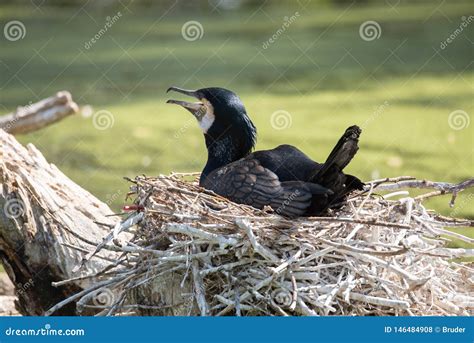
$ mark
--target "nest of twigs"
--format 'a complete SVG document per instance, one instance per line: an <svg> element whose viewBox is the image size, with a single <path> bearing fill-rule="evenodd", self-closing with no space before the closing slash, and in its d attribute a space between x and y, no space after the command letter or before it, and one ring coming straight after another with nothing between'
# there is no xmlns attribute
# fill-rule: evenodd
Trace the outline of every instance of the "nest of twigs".
<svg viewBox="0 0 474 343"><path fill-rule="evenodd" d="M155 178L138 177L133 181L132 192L136 197L134 210L88 258L92 258L100 249L110 249L120 253L110 267L96 275L97 282L82 294L77 305L99 308L102 315L291 315L471 315L474 308L474 268L460 259L472 255L472 249L447 248L445 244L454 238L472 244L474 240L446 229L453 226L474 226L472 221L439 216L423 207L423 199L450 192L454 199L457 193L473 184L473 179L457 185L416 180L406 177L369 182L366 191L352 194L344 206L332 210L324 217L288 219L275 214L270 209L258 210L248 206L236 204L199 187L195 181L185 181L189 176L175 174ZM413 188L432 188L431 192L413 197L399 189ZM108 302L98 299L104 292L110 295Z"/></svg>

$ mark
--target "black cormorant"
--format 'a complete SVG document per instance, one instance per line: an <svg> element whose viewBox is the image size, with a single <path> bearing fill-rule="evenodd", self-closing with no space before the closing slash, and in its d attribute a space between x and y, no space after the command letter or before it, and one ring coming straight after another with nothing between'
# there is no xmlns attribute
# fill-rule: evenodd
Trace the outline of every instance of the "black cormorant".
<svg viewBox="0 0 474 343"><path fill-rule="evenodd" d="M320 215L332 205L342 202L351 190L362 190L364 185L357 177L342 173L343 169L351 160L358 150L357 142L361 131L357 126L349 126L324 163L318 163L312 160L296 147L289 145L281 145L271 150L251 152L256 142L256 128L250 119L242 102L236 94L226 89L214 87L195 90L187 90L176 87L170 87L167 92L171 90L199 99L198 103L175 100L170 100L166 102L180 105L192 113L197 120L204 134L208 155L207 162L200 177L199 185L237 203L247 204L260 209L268 205L279 214L291 217L306 215Z"/></svg>

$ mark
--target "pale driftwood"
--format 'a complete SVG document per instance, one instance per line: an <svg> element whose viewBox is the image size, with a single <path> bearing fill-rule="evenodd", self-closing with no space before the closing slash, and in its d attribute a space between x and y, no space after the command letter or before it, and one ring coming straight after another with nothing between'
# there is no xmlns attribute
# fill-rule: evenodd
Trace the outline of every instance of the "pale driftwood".
<svg viewBox="0 0 474 343"><path fill-rule="evenodd" d="M0 117L0 129L12 134L23 134L35 131L60 120L68 116L78 112L78 105L73 101L69 92L65 91L61 91L55 95L35 103L21 107L18 107L16 111L14 112Z"/></svg>
<svg viewBox="0 0 474 343"><path fill-rule="evenodd" d="M90 285L94 281L89 279L78 279L65 285L53 287L52 282L75 278L88 273L97 272L111 263L102 259L91 259L78 274L71 272L81 262L84 252L70 247L75 246L82 250L91 251L109 231L103 226L95 222L105 223L113 227L119 219L115 217L108 217L112 212L108 206L80 187L63 174L56 166L49 164L38 150L31 144L24 148L11 135L0 129L0 253L5 269L15 286L18 297L17 308L23 315L41 315L54 304ZM73 305L59 309L55 314L64 314L73 315L77 313L76 307ZM105 251L105 257L113 257L116 253Z"/></svg>

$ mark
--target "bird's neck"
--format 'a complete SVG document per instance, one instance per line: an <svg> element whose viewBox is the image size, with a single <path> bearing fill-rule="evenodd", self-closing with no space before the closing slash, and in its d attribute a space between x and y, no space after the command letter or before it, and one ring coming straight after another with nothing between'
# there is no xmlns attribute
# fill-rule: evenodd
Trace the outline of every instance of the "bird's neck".
<svg viewBox="0 0 474 343"><path fill-rule="evenodd" d="M253 145L243 144L230 136L226 136L215 140L211 136L205 135L205 139L208 152L208 157L207 162L201 176L200 183L213 171L228 164L238 160L244 157L250 153Z"/></svg>

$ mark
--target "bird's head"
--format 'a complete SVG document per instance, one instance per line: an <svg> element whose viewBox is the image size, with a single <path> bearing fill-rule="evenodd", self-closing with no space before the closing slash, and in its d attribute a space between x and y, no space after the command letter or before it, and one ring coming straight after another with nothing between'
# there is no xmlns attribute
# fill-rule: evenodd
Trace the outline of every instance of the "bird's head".
<svg viewBox="0 0 474 343"><path fill-rule="evenodd" d="M213 146L225 144L229 151L234 150L231 158L234 160L241 158L250 152L254 146L256 141L256 128L248 116L245 108L239 97L231 91L223 88L214 87L195 90L188 90L175 87L170 87L166 92L173 91L196 98L198 101L194 102L190 102L178 100L168 100L167 103L177 104L183 107L193 114L197 120L206 138L206 144L210 152L212 152ZM216 148L221 151L222 146Z"/></svg>

